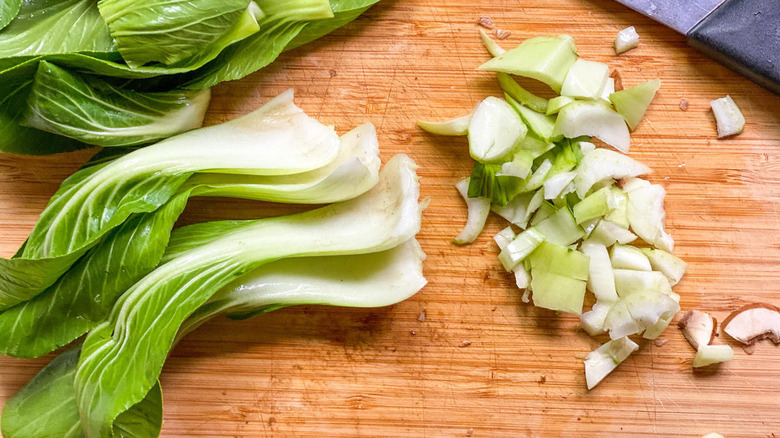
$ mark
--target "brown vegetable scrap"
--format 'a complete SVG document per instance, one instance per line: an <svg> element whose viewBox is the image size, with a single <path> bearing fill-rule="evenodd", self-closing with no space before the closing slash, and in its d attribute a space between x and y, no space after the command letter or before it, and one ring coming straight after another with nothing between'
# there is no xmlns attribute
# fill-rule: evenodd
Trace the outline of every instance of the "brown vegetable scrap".
<svg viewBox="0 0 780 438"><path fill-rule="evenodd" d="M494 23L490 17L481 17L477 20L477 24L488 29L492 29L496 28Z"/></svg>

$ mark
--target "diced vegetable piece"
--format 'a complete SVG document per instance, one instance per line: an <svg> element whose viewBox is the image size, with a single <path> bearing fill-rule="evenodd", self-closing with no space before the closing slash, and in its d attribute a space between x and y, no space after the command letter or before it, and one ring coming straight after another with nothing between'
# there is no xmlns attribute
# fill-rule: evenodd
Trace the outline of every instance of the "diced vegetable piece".
<svg viewBox="0 0 780 438"><path fill-rule="evenodd" d="M543 242L529 257L531 269L533 300L535 306L575 314L581 314L585 291L585 281L588 275L588 257L575 250L547 242Z"/></svg>
<svg viewBox="0 0 780 438"><path fill-rule="evenodd" d="M498 234L494 236L494 240L498 246L500 250L504 250L509 243L513 241L516 236L510 225L499 232Z"/></svg>
<svg viewBox="0 0 780 438"><path fill-rule="evenodd" d="M604 322L606 317L612 306L612 303L605 303L597 302L590 311L584 312L581 316L581 326L590 336L596 336L605 332L604 327ZM591 258L591 264L593 261Z"/></svg>
<svg viewBox="0 0 780 438"><path fill-rule="evenodd" d="M577 224L572 213L568 207L563 207L540 223L535 228L546 237L546 240L557 245L566 246L570 245L584 237L584 231Z"/></svg>
<svg viewBox="0 0 780 438"><path fill-rule="evenodd" d="M525 268L522 263L513 269L515 276L516 286L520 289L526 289L530 286L531 280L531 276ZM526 298L523 302L529 302Z"/></svg>
<svg viewBox="0 0 780 438"><path fill-rule="evenodd" d="M464 136L468 134L468 127L473 116L473 112L466 115L455 118L447 121L439 122L418 121L417 123L419 127L427 132L438 135L455 136Z"/></svg>
<svg viewBox="0 0 780 438"><path fill-rule="evenodd" d="M534 212L541 204L541 199L537 202L533 202L536 197L536 193L531 192L520 194L514 198L505 206L492 205L491 210L511 223L525 229L529 219Z"/></svg>
<svg viewBox="0 0 780 438"><path fill-rule="evenodd" d="M524 181L518 178L509 176L498 176L502 168L502 164L487 164L476 162L471 175L467 195L470 197L484 197L490 199L492 204L500 206L506 206L510 200L515 198L524 189Z"/></svg>
<svg viewBox="0 0 780 438"><path fill-rule="evenodd" d="M686 271L687 265L683 260L666 251L650 248L643 248L642 250L649 260L653 270L662 272L668 279L671 286L677 285L682 278Z"/></svg>
<svg viewBox="0 0 780 438"><path fill-rule="evenodd" d="M526 191L536 190L542 186L554 164L549 160L545 159L539 166L526 183L525 188Z"/></svg>
<svg viewBox="0 0 780 438"><path fill-rule="evenodd" d="M589 390L593 388L597 385L633 352L638 350L639 346L628 338L624 337L619 339L609 341L587 355L584 362L587 386Z"/></svg>
<svg viewBox="0 0 780 438"><path fill-rule="evenodd" d="M673 239L665 230L665 221L666 213L663 206L666 192L660 185L648 184L626 192L629 198L628 216L631 228L636 234L648 243L658 248L669 252L673 251L674 243Z"/></svg>
<svg viewBox="0 0 780 438"><path fill-rule="evenodd" d="M576 47L570 38L536 37L525 41L517 47L506 52L496 57L479 67L480 70L502 72L536 79L547 84L556 92L560 92L563 83L568 71L577 59Z"/></svg>
<svg viewBox="0 0 780 438"><path fill-rule="evenodd" d="M540 246L545 239L545 235L540 232L536 229L532 227L521 233L504 248L499 255L499 259L507 271L511 271Z"/></svg>
<svg viewBox="0 0 780 438"><path fill-rule="evenodd" d="M562 135L568 138L574 138L582 136L588 136L595 137L614 147L621 152L628 153L630 146L630 136L628 128L622 116L614 111L608 104L602 101L574 101L560 109L552 136Z"/></svg>
<svg viewBox="0 0 780 438"><path fill-rule="evenodd" d="M727 345L707 345L699 347L693 362L693 367L695 368L708 366L714 364L726 362L733 359L733 351L731 347Z"/></svg>
<svg viewBox="0 0 780 438"><path fill-rule="evenodd" d="M564 96L587 99L596 99L600 97L606 84L609 74L609 68L606 64L578 59L569 70L562 86L560 94Z"/></svg>
<svg viewBox="0 0 780 438"><path fill-rule="evenodd" d="M484 227L486 221L490 210L490 200L486 198L480 197L470 198L467 193L469 184L469 178L460 181L456 184L456 188L463 198L467 205L468 211L468 218L465 226L458 236L454 239L454 243L461 245L473 242L479 235Z"/></svg>
<svg viewBox="0 0 780 438"><path fill-rule="evenodd" d="M613 245L616 241L622 244L632 243L638 237L626 229L606 220L601 220L588 237L588 242L594 242L603 244L608 247Z"/></svg>
<svg viewBox="0 0 780 438"><path fill-rule="evenodd" d="M727 96L711 101L710 105L715 116L717 125L718 138L722 138L734 135L739 134L743 131L745 123L745 118L736 104L728 94Z"/></svg>
<svg viewBox="0 0 780 438"><path fill-rule="evenodd" d="M526 90L515 80L508 74L500 72L497 75L500 86L504 92L518 102L528 107L534 111L541 113L546 113L548 105L548 100L535 95Z"/></svg>
<svg viewBox="0 0 780 438"><path fill-rule="evenodd" d="M643 329L650 327L659 322L662 318L672 316L680 310L679 304L667 294L649 290L635 292L622 299L632 317L639 325Z"/></svg>
<svg viewBox="0 0 780 438"><path fill-rule="evenodd" d="M560 110L562 108L575 100L574 98L567 96L558 96L553 98L548 101L547 110L546 108L545 114L549 116L552 115L557 114Z"/></svg>
<svg viewBox="0 0 780 438"><path fill-rule="evenodd" d="M620 297L626 297L638 291L655 291L661 293L667 294L672 291L667 278L662 273L653 271L640 271L628 269L613 269L613 273L615 280L616 291Z"/></svg>
<svg viewBox="0 0 780 438"><path fill-rule="evenodd" d="M656 79L619 91L613 93L608 97L617 111L625 120L631 131L635 130L643 118L658 89L661 84L661 80Z"/></svg>
<svg viewBox="0 0 780 438"><path fill-rule="evenodd" d="M533 276L537 272L546 272L583 281L587 281L589 272L589 258L581 252L545 241L529 257L530 265Z"/></svg>
<svg viewBox="0 0 780 438"><path fill-rule="evenodd" d="M615 285L615 280L612 267L607 249L603 244L585 241L581 246L580 251L590 258L589 269L589 274L587 282L588 289L594 294L599 302L606 303L611 303L617 301L618 297Z"/></svg>
<svg viewBox="0 0 780 438"><path fill-rule="evenodd" d="M500 171L496 173L496 176L510 176L522 179L527 178L532 169L534 158L530 152L523 150L517 150L513 155L511 161L508 161L502 164Z"/></svg>
<svg viewBox="0 0 780 438"><path fill-rule="evenodd" d="M480 29L479 31L480 35L480 39L483 45L491 56L495 57L500 55L506 52L506 50L499 46L484 30Z"/></svg>
<svg viewBox="0 0 780 438"><path fill-rule="evenodd" d="M488 97L478 105L468 126L468 136L471 156L477 161L487 163L498 161L508 155L510 151L524 139L527 132L527 126L509 104L503 100L493 97Z"/></svg>
<svg viewBox="0 0 780 438"><path fill-rule="evenodd" d="M609 96L615 92L615 82L614 78L610 77L609 76L600 96L600 99L611 103L609 99Z"/></svg>
<svg viewBox="0 0 780 438"><path fill-rule="evenodd" d="M625 155L606 149L596 149L584 155L577 169L577 175L574 181L577 186L577 193L580 198L584 198L585 196L594 185L605 180L627 178L650 173L651 169L645 165Z"/></svg>
<svg viewBox="0 0 780 438"><path fill-rule="evenodd" d="M531 226L536 226L557 212L558 210L555 206L548 202L543 202L537 210L531 222ZM544 193L540 189L540 191L536 193Z"/></svg>
<svg viewBox="0 0 780 438"><path fill-rule="evenodd" d="M596 149L596 145L591 142L580 141L579 143L580 151L581 151L583 155L588 153Z"/></svg>
<svg viewBox="0 0 780 438"><path fill-rule="evenodd" d="M533 133L542 140L548 142L557 141L563 138L560 133L554 133L555 123L555 118L551 116L547 116L542 112L537 112L521 104L507 94L505 96L510 105L515 109L530 130Z"/></svg>
<svg viewBox="0 0 780 438"><path fill-rule="evenodd" d="M555 174L544 182L544 198L547 200L555 199L564 194L564 189L566 189L573 180L576 175L573 171Z"/></svg>
<svg viewBox="0 0 780 438"><path fill-rule="evenodd" d="M552 310L574 314L578 315L582 313L582 309L585 293L585 281L579 280L556 274L546 272L538 273L532 270L531 281L531 287L533 291L533 302L535 306Z"/></svg>
<svg viewBox="0 0 780 438"><path fill-rule="evenodd" d="M606 188L603 188L591 194L573 207L573 213L576 220L577 224L581 224L587 221L602 217L610 211L608 200L610 188Z"/></svg>
<svg viewBox="0 0 780 438"><path fill-rule="evenodd" d="M736 340L741 342L746 345L752 345L757 342L764 339L770 339L776 344L780 344L780 308L771 304L763 303L750 303L731 313L723 322L723 331Z"/></svg>
<svg viewBox="0 0 780 438"><path fill-rule="evenodd" d="M644 271L652 271L650 262L645 254L639 249L635 247L621 244L616 244L611 249L610 258L613 269L620 269Z"/></svg>
<svg viewBox="0 0 780 438"><path fill-rule="evenodd" d="M611 211L605 215L603 219L614 223L626 229L628 229L630 225L628 218L628 195L622 190L613 186L610 190L610 195L608 198L608 203Z"/></svg>
<svg viewBox="0 0 780 438"><path fill-rule="evenodd" d="M618 32L618 33L614 43L614 46L616 54L621 54L625 52L638 46L639 42L639 36L635 30L634 26L630 26Z"/></svg>
<svg viewBox="0 0 780 438"><path fill-rule="evenodd" d="M671 314L665 317L661 317L657 323L647 328L643 334L644 339L652 340L656 339L664 332L671 322L675 315L676 314Z"/></svg>
<svg viewBox="0 0 780 438"><path fill-rule="evenodd" d="M521 144L520 148L533 154L535 158L539 157L554 148L555 144L551 142L541 140L533 133L529 132L526 137Z"/></svg>
<svg viewBox="0 0 780 438"><path fill-rule="evenodd" d="M592 336L597 336L605 332L604 327L604 320L612 307L612 303L601 303L597 302L592 309L580 315L580 327Z"/></svg>
<svg viewBox="0 0 780 438"><path fill-rule="evenodd" d="M603 329L609 331L610 339L617 339L638 333L642 331L643 327L638 324L631 314L626 304L623 300L618 300L608 311L603 323Z"/></svg>

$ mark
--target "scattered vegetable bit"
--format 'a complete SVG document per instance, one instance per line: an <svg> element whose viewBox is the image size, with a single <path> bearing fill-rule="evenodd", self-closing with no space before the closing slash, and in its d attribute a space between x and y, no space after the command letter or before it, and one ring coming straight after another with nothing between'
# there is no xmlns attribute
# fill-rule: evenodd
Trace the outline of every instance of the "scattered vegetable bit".
<svg viewBox="0 0 780 438"><path fill-rule="evenodd" d="M587 387L589 390L593 388L598 384L633 352L638 350L639 346L628 338L624 337L619 339L609 341L587 355L584 362Z"/></svg>
<svg viewBox="0 0 780 438"><path fill-rule="evenodd" d="M683 111L687 111L689 107L689 103L687 99L683 98L681 100L679 105L681 110Z"/></svg>
<svg viewBox="0 0 780 438"><path fill-rule="evenodd" d="M464 136L468 134L468 127L473 115L473 111L472 113L442 122L434 122L418 121L417 123L420 128L430 133L438 135L457 136Z"/></svg>
<svg viewBox="0 0 780 438"><path fill-rule="evenodd" d="M614 42L614 46L616 54L621 54L638 46L639 42L639 37L634 26L630 26L618 32L618 33L616 38Z"/></svg>
<svg viewBox="0 0 780 438"><path fill-rule="evenodd" d="M606 85L609 73L609 67L605 64L581 59L577 59L570 69L563 83L560 95L585 99L595 99L601 96L603 90Z"/></svg>
<svg viewBox="0 0 780 438"><path fill-rule="evenodd" d="M711 101L711 107L716 119L717 125L718 138L722 138L739 134L743 131L745 124L745 118L736 104L731 97L727 95L725 97Z"/></svg>
<svg viewBox="0 0 780 438"><path fill-rule="evenodd" d="M694 349L698 350L702 346L709 345L714 338L717 331L717 320L706 313L696 310L689 310L677 324L685 337Z"/></svg>
<svg viewBox="0 0 780 438"><path fill-rule="evenodd" d="M755 303L746 305L730 314L723 322L723 331L733 338L747 345L751 345L763 339L770 339L776 344L780 344L780 308L770 304L760 303Z"/></svg>
<svg viewBox="0 0 780 438"><path fill-rule="evenodd" d="M614 105L618 113L622 115L631 130L634 131L638 126L654 97L661 84L661 80L655 79L627 89L615 92L609 95L609 99Z"/></svg>
<svg viewBox="0 0 780 438"><path fill-rule="evenodd" d="M695 356L693 363L693 368L698 368L729 361L733 359L733 351L731 347L727 345L705 345L699 347Z"/></svg>
<svg viewBox="0 0 780 438"><path fill-rule="evenodd" d="M477 197L475 198L469 197L467 193L469 184L469 178L457 182L456 188L466 202L468 210L468 218L465 226L458 236L454 239L454 243L461 245L473 242L479 235L484 227L486 221L490 210L490 200L483 197Z"/></svg>

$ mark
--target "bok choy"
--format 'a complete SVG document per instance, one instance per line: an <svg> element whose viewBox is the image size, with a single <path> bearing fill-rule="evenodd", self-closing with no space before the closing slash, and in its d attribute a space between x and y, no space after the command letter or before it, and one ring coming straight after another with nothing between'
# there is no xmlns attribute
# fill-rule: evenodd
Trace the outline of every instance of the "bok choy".
<svg viewBox="0 0 780 438"><path fill-rule="evenodd" d="M227 314L232 318L246 318L292 305L311 304L352 307L377 307L390 305L403 300L420 290L427 283L422 273L422 263L425 256L416 240L412 239L394 248L381 252L357 255L284 259L270 263L246 274L220 290L185 321L177 334L176 341L218 314ZM81 437L82 431L73 381L81 348L75 347L57 357L7 403L2 415L2 433L6 438ZM143 400L118 417L114 425L115 434L130 427L129 418L134 417L135 436L151 437L158 435L162 419L162 408L158 383ZM193 235L200 245L219 238L226 228L220 223L207 223L182 228L174 232L169 249L172 255L179 252L178 245L186 242L186 248L192 247Z"/></svg>
<svg viewBox="0 0 780 438"><path fill-rule="evenodd" d="M326 203L347 200L366 192L376 184L379 170L378 147L375 129L367 123L340 137L336 158L327 165L315 170L289 175L262 176L211 173L195 175L179 188L178 194L156 211L136 214L112 231L51 286L35 297L0 313L0 330L8 334L0 340L0 353L17 357L35 357L46 353L75 339L104 319L121 293L155 267L161 257L173 224L186 203L187 197L201 195L238 197L289 203ZM281 134L283 130L273 130L279 119L269 118L252 126L260 131L267 130ZM37 323L45 318L46 324Z"/></svg>
<svg viewBox="0 0 780 438"><path fill-rule="evenodd" d="M410 239L419 231L421 207L418 203L419 188L413 162L405 156L397 156L387 163L375 188L354 200L291 216L244 222L222 237L197 248L184 252L165 263L130 288L117 303L108 319L90 332L83 345L75 380L75 384L82 426L87 437L109 435L118 416L143 399L154 386L177 332L188 316L209 300L217 291L236 278L271 261L289 257L361 254L391 249Z"/></svg>

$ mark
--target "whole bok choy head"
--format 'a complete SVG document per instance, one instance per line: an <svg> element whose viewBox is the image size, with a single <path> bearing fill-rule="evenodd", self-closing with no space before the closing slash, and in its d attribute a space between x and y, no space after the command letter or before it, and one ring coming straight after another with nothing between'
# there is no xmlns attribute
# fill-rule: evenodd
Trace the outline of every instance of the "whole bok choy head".
<svg viewBox="0 0 780 438"><path fill-rule="evenodd" d="M418 204L419 186L413 161L405 156L398 156L389 161L380 175L380 181L370 192L352 200L296 215L235 224L225 236L200 247L183 251L156 269L129 289L116 304L108 319L90 332L83 345L75 380L75 384L82 426L87 437L109 435L117 417L144 398L154 386L177 333L190 314L207 302L215 293L235 279L267 263L283 258L372 253L389 249L409 240L419 231L422 207Z"/></svg>
<svg viewBox="0 0 780 438"><path fill-rule="evenodd" d="M197 174L189 178L186 183L178 188L178 193L160 208L152 212L131 215L124 223L112 230L48 288L33 298L0 312L0 331L7 334L0 339L0 353L17 357L36 357L47 353L76 339L105 318L120 294L157 266L165 250L172 227L191 195L228 196L283 202L318 204L342 201L362 194L375 185L378 179L379 162L376 133L372 125L366 124L358 127L341 137L335 159L323 167L309 171L288 175L263 176L220 173ZM277 118L268 118L261 122L268 130L278 123Z"/></svg>
<svg viewBox="0 0 780 438"><path fill-rule="evenodd" d="M414 238L396 247L382 252L342 256L311 257L282 259L265 265L244 275L219 291L205 304L188 317L177 334L177 341L189 332L218 314L227 314L232 318L244 318L298 304L318 304L351 307L377 307L395 304L418 292L426 283L422 270L422 263L425 256ZM7 403L2 415L2 433L6 438L80 437L83 433L73 384L80 348L76 346L57 357ZM114 424L114 435L121 431L132 432L137 436L155 436L159 434L162 418L162 404L158 383L143 400L118 417ZM204 244L220 237L230 227L228 222L188 226L174 232L170 246L171 255L180 252L176 247L184 242L189 249L193 238Z"/></svg>

